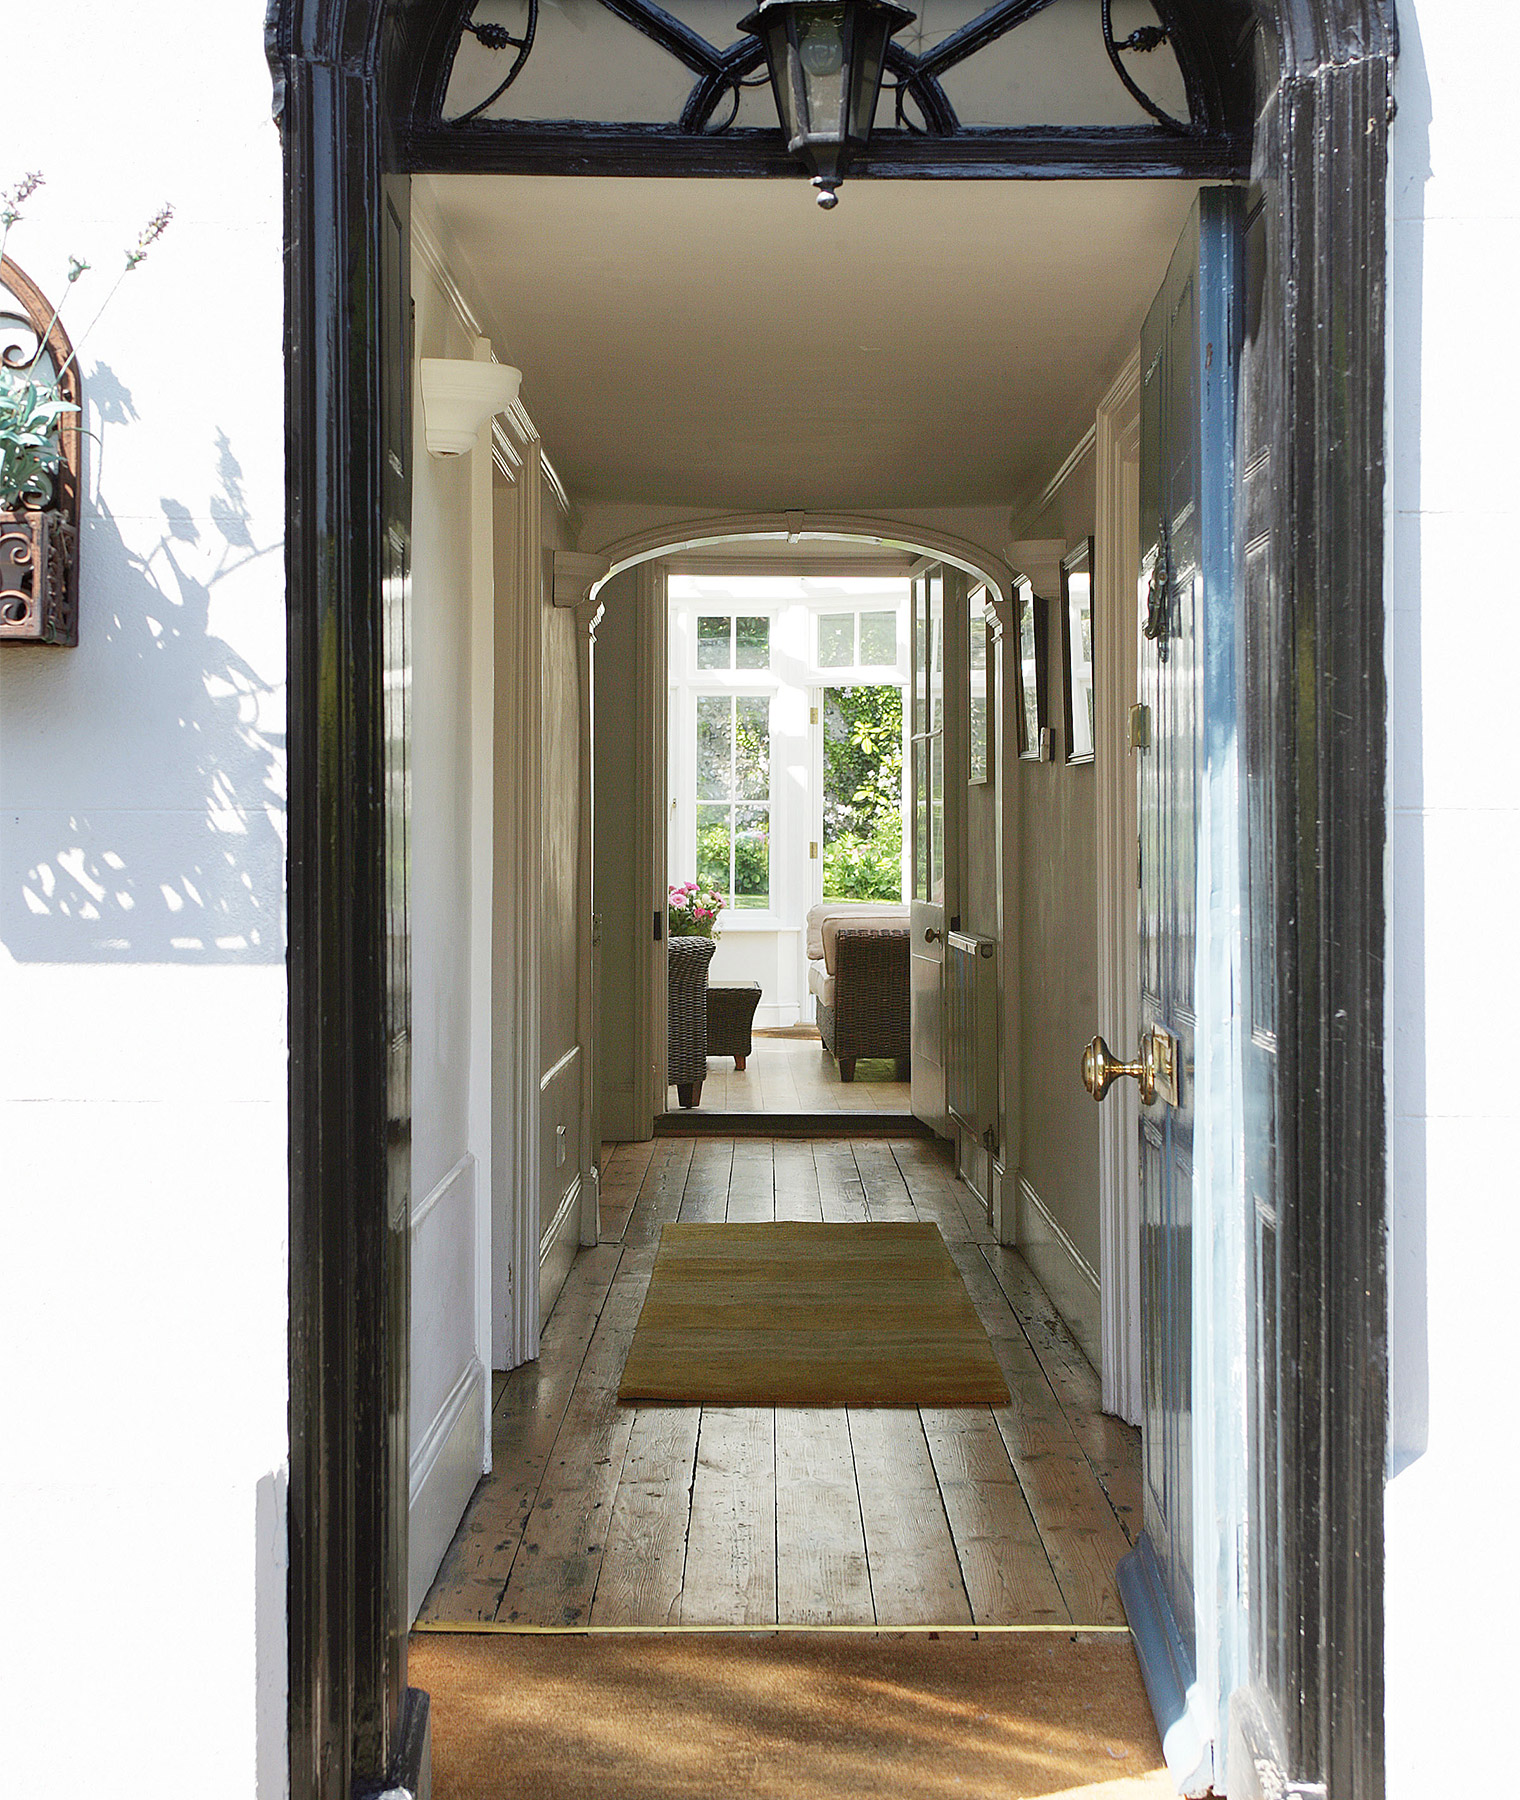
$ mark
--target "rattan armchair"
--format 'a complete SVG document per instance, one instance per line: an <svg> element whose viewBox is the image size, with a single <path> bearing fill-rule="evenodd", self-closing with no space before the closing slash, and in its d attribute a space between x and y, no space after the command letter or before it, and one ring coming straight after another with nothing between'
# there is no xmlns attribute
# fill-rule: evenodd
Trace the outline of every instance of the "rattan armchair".
<svg viewBox="0 0 1520 1800"><path fill-rule="evenodd" d="M668 942L668 1082L676 1086L680 1106L687 1109L699 1104L707 1066L707 971L717 945L709 937L672 937Z"/></svg>
<svg viewBox="0 0 1520 1800"><path fill-rule="evenodd" d="M836 1059L843 1082L854 1080L856 1060L861 1057L907 1060L911 1052L911 1015L908 929L883 928L840 923L835 940L831 1005L821 995L816 998L817 1019L823 1044Z"/></svg>

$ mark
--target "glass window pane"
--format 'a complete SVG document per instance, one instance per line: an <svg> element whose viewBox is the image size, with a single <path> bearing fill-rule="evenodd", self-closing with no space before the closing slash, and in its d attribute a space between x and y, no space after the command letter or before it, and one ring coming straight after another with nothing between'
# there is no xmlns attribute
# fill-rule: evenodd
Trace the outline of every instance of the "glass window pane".
<svg viewBox="0 0 1520 1800"><path fill-rule="evenodd" d="M915 694L912 727L913 735L918 736L926 731L928 672L928 612L927 581L921 578L914 583L914 662Z"/></svg>
<svg viewBox="0 0 1520 1800"><path fill-rule="evenodd" d="M939 904L944 902L945 820L944 797L944 735L940 733L929 738L931 803L929 862L929 902Z"/></svg>
<svg viewBox="0 0 1520 1800"><path fill-rule="evenodd" d="M770 666L769 645L770 618L762 616L742 616L736 619L736 666L740 669L766 669Z"/></svg>
<svg viewBox="0 0 1520 1800"><path fill-rule="evenodd" d="M697 853L696 879L705 886L711 886L727 896L731 891L730 827L731 810L728 806L698 806L696 839Z"/></svg>
<svg viewBox="0 0 1520 1800"><path fill-rule="evenodd" d="M731 638L732 621L728 616L700 615L697 621L697 667L704 669L728 669L732 667Z"/></svg>
<svg viewBox="0 0 1520 1800"><path fill-rule="evenodd" d="M734 809L734 905L740 909L765 909L769 904L769 808L758 806L739 806Z"/></svg>
<svg viewBox="0 0 1520 1800"><path fill-rule="evenodd" d="M732 793L731 729L732 702L727 696L700 696L697 700L697 796L699 800L728 799Z"/></svg>
<svg viewBox="0 0 1520 1800"><path fill-rule="evenodd" d="M823 706L823 894L826 899L899 901L902 897L902 690L894 686L859 685L825 690Z"/></svg>
<svg viewBox="0 0 1520 1800"><path fill-rule="evenodd" d="M753 800L768 800L770 796L769 769L769 700L765 698L745 697L736 700L735 757L735 793L738 798Z"/></svg>
<svg viewBox="0 0 1520 1800"><path fill-rule="evenodd" d="M865 612L860 615L860 664L867 667L887 667L895 664L897 655L896 638L896 618L893 612Z"/></svg>
<svg viewBox="0 0 1520 1800"><path fill-rule="evenodd" d="M819 640L819 667L850 667L854 661L854 614L820 615L818 622Z"/></svg>
<svg viewBox="0 0 1520 1800"><path fill-rule="evenodd" d="M923 903L929 901L928 872L929 853L928 840L928 739L920 737L912 741L914 844L913 872L914 896Z"/></svg>

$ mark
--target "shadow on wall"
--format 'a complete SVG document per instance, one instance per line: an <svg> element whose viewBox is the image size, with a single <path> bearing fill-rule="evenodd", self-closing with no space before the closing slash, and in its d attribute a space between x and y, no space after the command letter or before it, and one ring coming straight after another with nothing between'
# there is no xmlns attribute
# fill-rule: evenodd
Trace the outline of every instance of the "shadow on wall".
<svg viewBox="0 0 1520 1800"><path fill-rule="evenodd" d="M99 498L87 498L82 525L81 646L73 651L8 646L4 653L5 855L0 870L0 941L19 962L273 963L284 957L284 695L212 629L213 618L272 645L274 665L283 668L283 608L259 565L281 547L254 543L240 468L226 437L218 434L216 491L198 517L178 499L163 497L157 543L133 549ZM130 395L107 367L97 366L86 385L96 430L136 418ZM142 546L149 534L140 524L132 534Z"/></svg>

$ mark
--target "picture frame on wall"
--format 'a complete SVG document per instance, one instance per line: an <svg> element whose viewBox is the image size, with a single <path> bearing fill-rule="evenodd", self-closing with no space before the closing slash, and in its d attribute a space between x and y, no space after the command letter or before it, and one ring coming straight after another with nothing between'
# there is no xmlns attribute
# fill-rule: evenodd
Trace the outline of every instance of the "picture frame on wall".
<svg viewBox="0 0 1520 1800"><path fill-rule="evenodd" d="M1092 593L1092 574L1094 563L1094 540L1089 535L1061 561L1061 619L1064 678L1063 687L1066 760L1069 764L1093 763L1095 753L1094 635Z"/></svg>
<svg viewBox="0 0 1520 1800"><path fill-rule="evenodd" d="M1047 687L1047 661L1045 612L1028 578L1020 576L1015 583L1018 628L1017 663L1019 690L1017 714L1019 755L1021 759L1040 761L1046 759Z"/></svg>

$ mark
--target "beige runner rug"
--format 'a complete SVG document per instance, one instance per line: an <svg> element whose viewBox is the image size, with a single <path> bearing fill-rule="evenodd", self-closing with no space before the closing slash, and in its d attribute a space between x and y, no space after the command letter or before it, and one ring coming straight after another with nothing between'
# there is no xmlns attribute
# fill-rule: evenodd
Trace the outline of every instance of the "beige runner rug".
<svg viewBox="0 0 1520 1800"><path fill-rule="evenodd" d="M736 1406L958 1406L1008 1404L1007 1386L960 1275L933 1223L798 1223L666 1224L619 1390L618 1400Z"/></svg>

